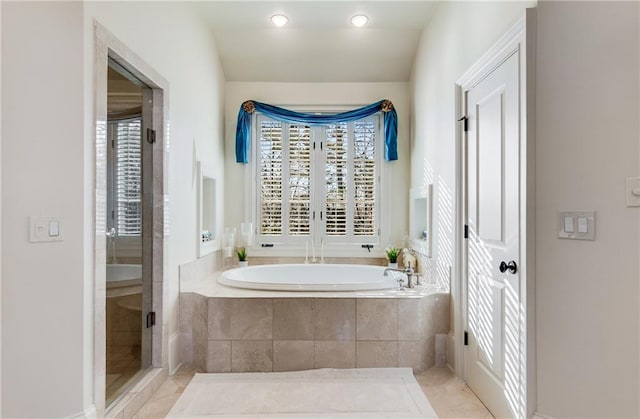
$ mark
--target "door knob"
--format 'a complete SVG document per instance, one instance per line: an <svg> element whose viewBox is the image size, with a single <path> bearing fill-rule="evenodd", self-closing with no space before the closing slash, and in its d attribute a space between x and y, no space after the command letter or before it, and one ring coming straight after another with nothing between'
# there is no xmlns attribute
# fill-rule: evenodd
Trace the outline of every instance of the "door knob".
<svg viewBox="0 0 640 419"><path fill-rule="evenodd" d="M503 260L499 265L499 269L501 273L505 273L507 270L514 275L517 271L517 266L516 262L512 260L507 263L506 264Z"/></svg>
<svg viewBox="0 0 640 419"><path fill-rule="evenodd" d="M116 237L117 233L115 228L113 227L106 231L106 236L110 238L112 238Z"/></svg>

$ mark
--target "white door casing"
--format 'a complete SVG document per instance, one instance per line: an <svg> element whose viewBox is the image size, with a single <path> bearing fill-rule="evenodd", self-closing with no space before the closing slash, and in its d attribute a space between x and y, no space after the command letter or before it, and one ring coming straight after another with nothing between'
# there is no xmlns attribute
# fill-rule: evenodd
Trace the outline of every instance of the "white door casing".
<svg viewBox="0 0 640 419"><path fill-rule="evenodd" d="M519 264L519 106L518 53L516 52L471 89L465 92L468 123L467 142L468 161L467 204L468 243L467 271L468 275L468 328L469 338L467 379L470 387L497 417L515 416L520 402L520 290L518 270L501 272L500 264Z"/></svg>

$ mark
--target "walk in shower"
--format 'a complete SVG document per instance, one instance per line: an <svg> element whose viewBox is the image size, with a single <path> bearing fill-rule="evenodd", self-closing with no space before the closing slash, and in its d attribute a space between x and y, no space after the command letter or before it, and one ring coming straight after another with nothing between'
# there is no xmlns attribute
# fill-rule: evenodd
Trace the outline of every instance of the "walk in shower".
<svg viewBox="0 0 640 419"><path fill-rule="evenodd" d="M151 364L151 334L147 332L146 321L151 299L149 294L150 284L145 284L143 242L143 156L143 95L144 85L116 63L110 62L108 73L107 119L107 249L106 272L106 407L116 400Z"/></svg>

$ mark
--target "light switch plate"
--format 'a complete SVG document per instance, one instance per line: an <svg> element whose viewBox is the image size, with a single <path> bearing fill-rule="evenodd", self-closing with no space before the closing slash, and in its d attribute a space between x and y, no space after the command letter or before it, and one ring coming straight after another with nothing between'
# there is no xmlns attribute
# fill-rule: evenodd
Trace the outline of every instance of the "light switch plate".
<svg viewBox="0 0 640 419"><path fill-rule="evenodd" d="M564 217L564 224L563 229L565 233L571 233L575 232L575 228L574 226L575 222L573 217Z"/></svg>
<svg viewBox="0 0 640 419"><path fill-rule="evenodd" d="M558 214L558 220L557 224L558 238L578 240L595 240L595 211L560 211ZM566 220L572 220L571 224Z"/></svg>
<svg viewBox="0 0 640 419"><path fill-rule="evenodd" d="M640 177L633 178L626 178L626 203L628 207L633 207L640 206Z"/></svg>
<svg viewBox="0 0 640 419"><path fill-rule="evenodd" d="M29 241L33 243L38 242L44 242L63 241L63 232L62 217L57 217L29 216Z"/></svg>

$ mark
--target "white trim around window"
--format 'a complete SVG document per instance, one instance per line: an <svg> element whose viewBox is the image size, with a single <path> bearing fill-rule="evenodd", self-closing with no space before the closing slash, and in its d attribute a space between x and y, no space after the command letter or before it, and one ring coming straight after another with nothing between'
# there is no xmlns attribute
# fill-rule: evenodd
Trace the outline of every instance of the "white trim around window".
<svg viewBox="0 0 640 419"><path fill-rule="evenodd" d="M265 169L260 170L261 127L274 121L259 113L253 117L250 162L245 167L245 220L251 220L255 229L255 246L250 249L250 254L256 256L304 256L306 252L311 256L314 247L318 257L320 247L324 244L324 257L381 257L389 235L389 192L388 169L384 157L383 119L379 114L357 121L332 126L334 132L328 135L331 130L328 126L307 127L293 127L298 124L279 123L281 128L275 135L281 135L281 144L275 144L275 150L262 150L263 154L274 153L282 159L282 167L275 167L275 183L279 184L281 169L283 189L281 194L269 184L265 184ZM261 214L264 208L257 193L261 188L271 195L266 210L267 216L282 213L281 223L266 224ZM297 185L304 193L294 193L287 188L286 184ZM301 164L290 166L289 158L302 159ZM327 200L332 200L333 213L327 214ZM289 219L290 208L297 208L295 219ZM289 140L296 142L297 150L289 150ZM341 176L342 187L337 187L336 172ZM374 245L372 251L362 248L363 243ZM356 222L355 212L365 215ZM305 187L309 187L310 193L304 194ZM281 199L274 207L268 205ZM332 222L327 225L327 215ZM352 175L357 171L361 176ZM303 202L308 196L308 204ZM304 166L309 163L309 170Z"/></svg>

